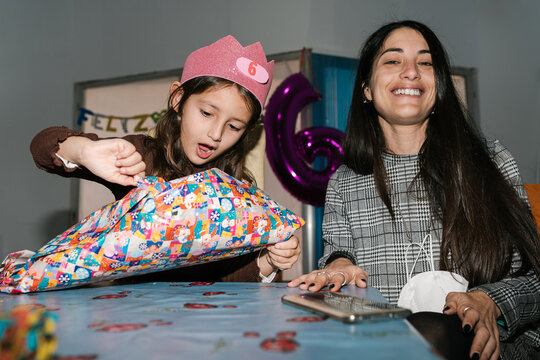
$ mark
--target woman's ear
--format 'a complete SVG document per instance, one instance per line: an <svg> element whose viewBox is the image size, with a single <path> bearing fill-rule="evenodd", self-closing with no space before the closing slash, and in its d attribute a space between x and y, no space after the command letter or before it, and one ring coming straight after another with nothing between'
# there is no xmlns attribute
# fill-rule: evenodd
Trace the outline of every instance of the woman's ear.
<svg viewBox="0 0 540 360"><path fill-rule="evenodd" d="M364 83L362 86L363 89L364 99L368 101L369 102L373 100L371 92L371 90L368 85Z"/></svg>
<svg viewBox="0 0 540 360"><path fill-rule="evenodd" d="M175 111L178 112L179 108L179 104L183 94L183 92L181 88L181 85L179 81L175 81L171 84L170 89L170 94L171 96L175 95L174 96L171 100L172 105Z"/></svg>

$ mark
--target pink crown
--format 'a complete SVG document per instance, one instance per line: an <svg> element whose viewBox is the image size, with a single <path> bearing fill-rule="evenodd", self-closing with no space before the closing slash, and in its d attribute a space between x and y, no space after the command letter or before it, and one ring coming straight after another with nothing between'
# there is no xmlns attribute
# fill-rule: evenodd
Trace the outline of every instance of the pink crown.
<svg viewBox="0 0 540 360"><path fill-rule="evenodd" d="M261 109L263 108L271 85L273 75L274 61L267 62L263 48L259 42L243 47L233 36L229 35L212 44L192 52L187 58L182 72L181 83L199 76L213 76L223 78L236 83L242 86L252 93L259 101L261 105Z"/></svg>

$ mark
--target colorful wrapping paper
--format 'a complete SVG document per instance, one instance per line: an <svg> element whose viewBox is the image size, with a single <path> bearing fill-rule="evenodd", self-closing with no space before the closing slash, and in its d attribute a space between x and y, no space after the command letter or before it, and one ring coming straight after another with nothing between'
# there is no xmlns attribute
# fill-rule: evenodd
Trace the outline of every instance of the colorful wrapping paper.
<svg viewBox="0 0 540 360"><path fill-rule="evenodd" d="M99 281L158 271L250 253L266 245L286 240L293 231L305 224L302 219L269 198L263 191L248 183L240 181L217 169L213 169L168 182L158 177L147 177L139 180L137 186L122 199L103 207L55 238L35 253L26 250L9 254L0 267L0 291L8 293L22 293L72 287Z"/></svg>

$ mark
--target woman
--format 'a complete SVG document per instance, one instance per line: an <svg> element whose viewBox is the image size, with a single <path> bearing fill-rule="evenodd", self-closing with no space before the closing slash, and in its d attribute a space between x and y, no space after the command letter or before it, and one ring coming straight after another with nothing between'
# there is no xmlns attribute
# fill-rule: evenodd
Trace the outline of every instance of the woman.
<svg viewBox="0 0 540 360"><path fill-rule="evenodd" d="M409 319L446 358L497 359L500 353L503 358L528 358L540 344L539 320L540 316L540 243L537 229L530 214L520 176L514 159L498 141L486 142L473 126L457 96L451 80L449 66L445 51L434 33L424 25L412 20L386 24L368 38L361 53L345 139L345 165L339 168L328 184L323 226L324 254L318 265L324 271L315 271L291 281L288 285L316 291L327 285L334 292L347 283L365 287L369 278L370 285L378 288L390 302L396 303L410 276L432 270L432 260L435 268L459 274L469 282L468 292L450 292L439 310L450 316L433 313L416 313ZM447 279L454 282L459 276L448 273ZM461 331L471 334L469 338L460 335Z"/></svg>

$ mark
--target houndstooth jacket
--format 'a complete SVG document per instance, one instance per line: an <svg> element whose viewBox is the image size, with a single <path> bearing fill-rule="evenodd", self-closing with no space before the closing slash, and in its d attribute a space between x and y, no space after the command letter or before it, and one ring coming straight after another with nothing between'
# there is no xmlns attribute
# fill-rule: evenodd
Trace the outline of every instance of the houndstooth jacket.
<svg viewBox="0 0 540 360"><path fill-rule="evenodd" d="M373 175L359 175L345 165L341 166L329 181L326 197L323 225L324 253L318 264L322 268L337 255L348 257L369 273L369 285L378 289L392 303L397 303L400 291L407 281L405 258L406 247L412 242L421 243L426 234L431 233L435 266L438 270L442 225L439 221L431 223L429 206L424 189L419 186L412 191L407 190L419 170L418 155L398 155L384 154L383 158L390 183L391 199L396 217L395 222L381 199L375 186ZM481 290L491 297L501 310L507 327L499 327L502 359L528 359L534 352L534 348L540 348L540 281L535 275L504 279L495 283L481 285L470 290ZM497 141L493 141L488 144L494 161L502 173L514 187L521 198L528 201L515 160L504 146ZM412 275L431 270L430 259L425 253L421 253ZM415 249L414 256L408 255L410 271L414 259L418 254ZM519 264L519 259L515 259L514 264Z"/></svg>

